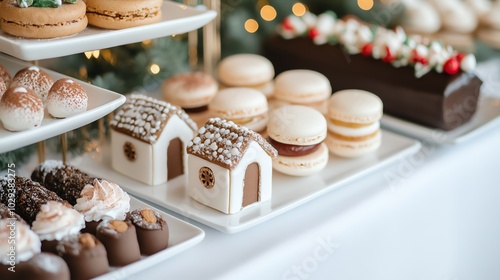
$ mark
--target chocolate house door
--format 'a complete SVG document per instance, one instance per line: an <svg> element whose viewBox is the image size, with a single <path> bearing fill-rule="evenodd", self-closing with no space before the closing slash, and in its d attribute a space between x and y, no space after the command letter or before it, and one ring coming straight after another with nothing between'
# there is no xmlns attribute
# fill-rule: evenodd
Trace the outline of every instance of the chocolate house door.
<svg viewBox="0 0 500 280"><path fill-rule="evenodd" d="M178 137L170 141L168 148L167 155L167 168L168 180L174 179L178 176L182 175L184 173L183 154L183 145L181 140Z"/></svg>
<svg viewBox="0 0 500 280"><path fill-rule="evenodd" d="M259 190L260 180L260 171L258 163L253 163L249 165L248 164L245 174L244 182L243 199L242 207L244 207L258 201Z"/></svg>

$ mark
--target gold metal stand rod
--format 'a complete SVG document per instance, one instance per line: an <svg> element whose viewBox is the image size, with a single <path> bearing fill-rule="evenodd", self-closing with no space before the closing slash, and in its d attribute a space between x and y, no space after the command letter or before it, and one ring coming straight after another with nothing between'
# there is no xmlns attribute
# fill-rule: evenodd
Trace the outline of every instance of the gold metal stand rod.
<svg viewBox="0 0 500 280"><path fill-rule="evenodd" d="M68 148L67 137L67 133L64 133L60 135L61 148L62 152L62 160L64 164L67 164L67 152Z"/></svg>
<svg viewBox="0 0 500 280"><path fill-rule="evenodd" d="M221 51L220 36L219 32L220 28L220 0L203 0L203 4L209 9L215 11L217 14L216 18L211 22L203 27L203 48L204 70L207 73L214 75L215 73L215 67L219 60L221 55Z"/></svg>
<svg viewBox="0 0 500 280"><path fill-rule="evenodd" d="M194 31L188 32L188 58L189 64L193 70L198 68L198 32L199 31L195 30ZM198 0L184 0L184 4L190 6L194 6L198 5Z"/></svg>
<svg viewBox="0 0 500 280"><path fill-rule="evenodd" d="M46 158L46 146L44 141L41 141L37 143L38 159L38 160L40 164L44 162Z"/></svg>

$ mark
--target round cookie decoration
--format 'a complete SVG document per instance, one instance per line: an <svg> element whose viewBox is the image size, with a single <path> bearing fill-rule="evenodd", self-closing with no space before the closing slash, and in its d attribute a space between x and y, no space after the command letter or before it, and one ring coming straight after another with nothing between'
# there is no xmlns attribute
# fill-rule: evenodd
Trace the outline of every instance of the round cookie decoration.
<svg viewBox="0 0 500 280"><path fill-rule="evenodd" d="M0 27L4 32L17 37L39 39L46 39L73 35L84 30L88 23L85 4L82 0L66 0L63 2L60 0L5 0L0 2Z"/></svg>
<svg viewBox="0 0 500 280"><path fill-rule="evenodd" d="M158 22L161 20L161 7L164 0L108 0L104 1L100 0L86 0L87 12L88 21L90 25L106 29L122 29L150 24Z"/></svg>

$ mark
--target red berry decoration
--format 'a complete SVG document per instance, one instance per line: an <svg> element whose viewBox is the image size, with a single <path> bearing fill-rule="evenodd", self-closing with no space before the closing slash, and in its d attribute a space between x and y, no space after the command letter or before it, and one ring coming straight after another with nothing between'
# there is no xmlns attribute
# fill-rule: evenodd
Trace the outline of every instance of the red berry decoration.
<svg viewBox="0 0 500 280"><path fill-rule="evenodd" d="M456 56L457 59L460 63L466 55L462 53L458 53Z"/></svg>
<svg viewBox="0 0 500 280"><path fill-rule="evenodd" d="M414 49L413 51L412 49L412 55L411 62L414 63L420 63L424 65L427 65L428 62L426 58L421 55Z"/></svg>
<svg viewBox="0 0 500 280"><path fill-rule="evenodd" d="M294 28L290 19L289 18L285 18L282 25L283 29L292 31Z"/></svg>
<svg viewBox="0 0 500 280"><path fill-rule="evenodd" d="M373 45L369 43L367 44L362 47L361 54L364 56L371 56L373 51Z"/></svg>
<svg viewBox="0 0 500 280"><path fill-rule="evenodd" d="M309 36L312 40L313 39L321 34L320 33L316 28L311 28L309 31Z"/></svg>
<svg viewBox="0 0 500 280"><path fill-rule="evenodd" d="M447 60L443 66L443 70L448 74L453 75L459 72L460 67L460 63L456 57L451 57L451 58Z"/></svg>
<svg viewBox="0 0 500 280"><path fill-rule="evenodd" d="M388 46L385 47L386 52L386 56L383 59L384 62L388 62L389 63L394 61L395 60L395 56L392 53Z"/></svg>

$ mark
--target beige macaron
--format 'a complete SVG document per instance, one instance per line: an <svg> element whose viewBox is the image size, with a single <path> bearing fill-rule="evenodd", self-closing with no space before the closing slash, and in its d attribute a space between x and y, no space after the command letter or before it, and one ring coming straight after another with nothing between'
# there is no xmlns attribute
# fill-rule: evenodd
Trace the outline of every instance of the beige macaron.
<svg viewBox="0 0 500 280"><path fill-rule="evenodd" d="M233 88L227 88L219 91L209 104L209 111L212 116L232 121L237 124L244 126L257 132L263 131L266 127L268 119L268 104L266 96L261 92L251 88L235 87Z"/></svg>
<svg viewBox="0 0 500 280"><path fill-rule="evenodd" d="M358 157L378 149L381 143L381 134L379 121L383 113L383 105L381 100L378 96L366 91L354 89L338 91L333 94L328 103L328 111L327 115L328 129L329 133L326 142L330 151L336 155L344 157Z"/></svg>
<svg viewBox="0 0 500 280"><path fill-rule="evenodd" d="M269 137L269 143L275 147L278 152L278 156L273 161L273 168L282 173L294 176L307 176L319 172L325 168L329 158L328 148L323 142L327 134L327 125L324 116L318 111L310 107L299 105L285 105L271 112L267 129Z"/></svg>
<svg viewBox="0 0 500 280"><path fill-rule="evenodd" d="M268 59L260 55L254 54L235 54L227 57L221 60L217 67L218 77L223 87L249 87L260 91L267 96L273 95L274 87L273 79L275 74L273 65Z"/></svg>
<svg viewBox="0 0 500 280"><path fill-rule="evenodd" d="M88 23L91 25L107 29L122 29L155 23L160 21L162 16L161 8L164 0L108 0L104 1L100 0L86 0Z"/></svg>
<svg viewBox="0 0 500 280"><path fill-rule="evenodd" d="M175 75L163 81L162 86L163 99L168 102L181 107L188 112L191 111L199 111L205 109L216 94L218 90L218 85L215 79L209 74L202 72L189 72Z"/></svg>

